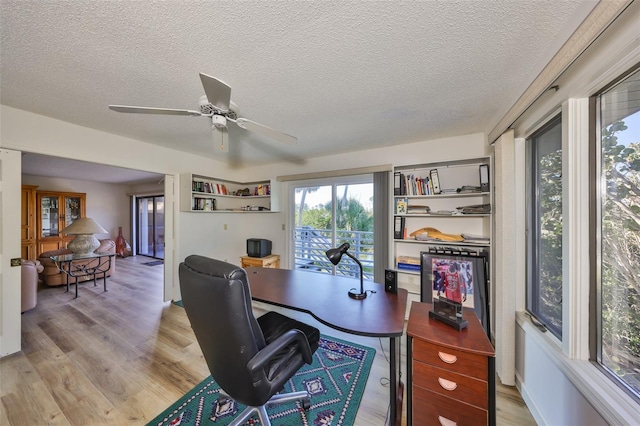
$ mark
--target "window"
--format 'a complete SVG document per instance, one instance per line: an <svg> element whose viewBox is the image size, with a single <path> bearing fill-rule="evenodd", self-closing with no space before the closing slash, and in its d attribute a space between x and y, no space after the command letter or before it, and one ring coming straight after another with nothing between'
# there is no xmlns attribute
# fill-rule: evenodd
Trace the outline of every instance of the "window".
<svg viewBox="0 0 640 426"><path fill-rule="evenodd" d="M295 269L304 269L317 272L349 276L359 278L360 271L357 264L345 256L337 266L332 265L325 254L326 250L346 242L351 246L350 252L359 259L362 264L365 280L373 280L374 270L374 229L373 200L374 188L372 175L336 178L328 181L299 182L293 185L291 199L295 200L291 214L294 221L294 247L293 264Z"/></svg>
<svg viewBox="0 0 640 426"><path fill-rule="evenodd" d="M527 162L528 166L527 181L527 260L527 310L540 322L558 338L562 338L562 293L563 289L562 278L562 139L561 116L557 116L534 134L528 140Z"/></svg>
<svg viewBox="0 0 640 426"><path fill-rule="evenodd" d="M594 249L593 292L597 318L591 344L592 356L616 382L636 397L640 396L640 68L636 70L597 96L592 101L596 130L592 148L594 175L592 215L594 215L591 244Z"/></svg>

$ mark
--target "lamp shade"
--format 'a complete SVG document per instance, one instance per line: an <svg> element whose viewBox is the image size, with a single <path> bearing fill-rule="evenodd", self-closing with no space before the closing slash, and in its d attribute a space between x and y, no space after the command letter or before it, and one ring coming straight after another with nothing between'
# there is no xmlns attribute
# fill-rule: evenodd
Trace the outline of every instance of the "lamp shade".
<svg viewBox="0 0 640 426"><path fill-rule="evenodd" d="M326 251L326 255L331 262L335 265L337 265L340 261L343 254L345 254L350 247L349 243L343 243L342 245L336 248L333 248Z"/></svg>
<svg viewBox="0 0 640 426"><path fill-rule="evenodd" d="M70 225L62 230L63 233L70 235L95 234L104 234L109 232L91 218L79 218Z"/></svg>

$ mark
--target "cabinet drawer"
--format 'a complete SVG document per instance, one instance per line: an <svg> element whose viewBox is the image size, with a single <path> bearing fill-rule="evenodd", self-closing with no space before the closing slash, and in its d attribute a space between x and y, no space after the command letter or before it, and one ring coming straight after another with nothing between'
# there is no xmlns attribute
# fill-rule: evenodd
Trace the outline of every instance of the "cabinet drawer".
<svg viewBox="0 0 640 426"><path fill-rule="evenodd" d="M488 377L488 358L485 356L466 352L441 346L416 339L413 339L413 358L420 361L457 373L462 374L486 381Z"/></svg>
<svg viewBox="0 0 640 426"><path fill-rule="evenodd" d="M442 395L471 404L484 409L488 409L488 386L487 382L467 376L459 374L418 361L413 361L413 382L414 386L418 386Z"/></svg>
<svg viewBox="0 0 640 426"><path fill-rule="evenodd" d="M413 385L412 419L413 425L436 425L449 426L453 425L462 426L470 426L482 425L486 426L488 422L488 412L479 408L470 405L429 391Z"/></svg>

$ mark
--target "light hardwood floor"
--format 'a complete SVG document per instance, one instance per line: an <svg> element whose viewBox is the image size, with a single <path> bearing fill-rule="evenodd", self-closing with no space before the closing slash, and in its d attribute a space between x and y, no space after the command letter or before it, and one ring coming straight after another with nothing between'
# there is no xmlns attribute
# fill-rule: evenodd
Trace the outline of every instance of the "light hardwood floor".
<svg viewBox="0 0 640 426"><path fill-rule="evenodd" d="M66 293L63 287L41 287L38 294L38 306L22 315L22 351L0 359L0 425L144 425L210 374L208 370L183 309L162 299L162 267L140 265L152 259L139 256L117 260L115 275L108 280L108 292L104 293L100 284L94 287L91 281L80 285L79 298L74 300L72 293ZM282 309L285 314L317 326L322 333L376 348L376 355L356 420L357 425L383 425L387 414L388 402L388 341L349 335L328 328L314 321L309 315ZM498 425L536 425L516 388L498 385L497 406ZM273 306L255 304L256 316ZM404 372L405 338L401 349Z"/></svg>

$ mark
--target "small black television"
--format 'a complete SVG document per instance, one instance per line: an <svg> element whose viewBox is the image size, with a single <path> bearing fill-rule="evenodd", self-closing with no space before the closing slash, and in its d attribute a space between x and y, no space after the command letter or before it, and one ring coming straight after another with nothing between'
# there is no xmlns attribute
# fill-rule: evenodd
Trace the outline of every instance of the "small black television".
<svg viewBox="0 0 640 426"><path fill-rule="evenodd" d="M272 246L272 242L270 240L258 238L248 238L247 241L247 255L250 257L262 258L271 255Z"/></svg>
<svg viewBox="0 0 640 426"><path fill-rule="evenodd" d="M421 302L432 303L434 297L443 297L462 304L464 308L474 309L487 334L490 335L490 319L488 295L487 272L486 260L484 256L478 256L459 254L421 252L420 256L421 282Z"/></svg>

